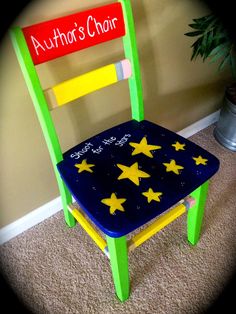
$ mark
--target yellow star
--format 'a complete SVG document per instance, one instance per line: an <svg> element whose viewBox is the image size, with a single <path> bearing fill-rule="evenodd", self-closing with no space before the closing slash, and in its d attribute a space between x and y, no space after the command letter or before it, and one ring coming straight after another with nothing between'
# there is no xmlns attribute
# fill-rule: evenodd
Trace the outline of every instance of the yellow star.
<svg viewBox="0 0 236 314"><path fill-rule="evenodd" d="M116 193L112 193L110 198L102 199L101 202L106 205L110 207L110 214L115 214L113 213L117 210L124 212L125 211L123 206L121 204L125 202L126 200L127 199L123 198L118 199L115 194Z"/></svg>
<svg viewBox="0 0 236 314"><path fill-rule="evenodd" d="M186 144L182 144L177 141L176 142L176 143L171 145L176 148L174 149L177 151L181 150L185 150L185 148L184 148Z"/></svg>
<svg viewBox="0 0 236 314"><path fill-rule="evenodd" d="M130 142L129 145L135 148L133 152L132 151L132 156L143 153L145 155L149 157L153 158L153 156L151 152L150 151L152 150L161 149L161 146L153 145L151 145L147 144L147 140L144 136L140 142L141 143L138 143Z"/></svg>
<svg viewBox="0 0 236 314"><path fill-rule="evenodd" d="M96 166L93 164L87 164L87 160L85 159L81 162L83 163L77 164L75 164L75 167L79 169L78 172L79 173L84 172L82 171L87 171L92 173L93 171L93 170L89 168Z"/></svg>
<svg viewBox="0 0 236 314"><path fill-rule="evenodd" d="M158 192L154 192L152 188L149 188L149 190L145 192L141 193L146 197L147 197L147 200L149 204L152 200L159 202L160 202L160 196L164 193Z"/></svg>
<svg viewBox="0 0 236 314"><path fill-rule="evenodd" d="M151 176L147 173L138 169L138 164L137 162L135 163L129 167L121 164L117 164L118 167L123 171L119 177L118 176L118 180L125 179L129 179L135 184L139 186L139 178L147 178Z"/></svg>
<svg viewBox="0 0 236 314"><path fill-rule="evenodd" d="M201 158L203 157L199 155L199 157L193 157L193 158L195 161L196 165L201 165L199 164L206 165L208 160L208 159Z"/></svg>
<svg viewBox="0 0 236 314"><path fill-rule="evenodd" d="M166 172L170 172L172 171L176 174L178 175L179 174L179 170L183 169L185 168L179 165L177 165L175 160L171 160L171 162L169 163L163 163L164 166L166 166Z"/></svg>

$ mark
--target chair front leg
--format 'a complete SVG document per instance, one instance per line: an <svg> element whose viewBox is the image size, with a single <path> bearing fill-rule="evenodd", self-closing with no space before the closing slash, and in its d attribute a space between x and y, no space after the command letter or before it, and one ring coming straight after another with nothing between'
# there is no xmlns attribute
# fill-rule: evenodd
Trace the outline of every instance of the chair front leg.
<svg viewBox="0 0 236 314"><path fill-rule="evenodd" d="M108 249L110 257L110 261L113 278L115 288L118 299L123 302L129 298L130 290L129 274L128 265L128 256L127 243L126 236L125 236L118 238L114 238L107 236L107 241Z"/></svg>
<svg viewBox="0 0 236 314"><path fill-rule="evenodd" d="M191 195L196 201L195 205L191 208L189 209L187 219L187 232L188 240L192 245L196 245L200 237L200 235L202 223L204 212L205 204L207 196L209 181L207 181L194 191Z"/></svg>

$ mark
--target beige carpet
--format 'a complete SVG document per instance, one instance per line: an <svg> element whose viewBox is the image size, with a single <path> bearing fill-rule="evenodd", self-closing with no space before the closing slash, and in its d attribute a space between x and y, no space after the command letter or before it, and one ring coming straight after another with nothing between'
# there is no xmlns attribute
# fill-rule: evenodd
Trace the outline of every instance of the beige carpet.
<svg viewBox="0 0 236 314"><path fill-rule="evenodd" d="M211 182L202 231L202 236L198 245L193 247L186 242L186 216L181 217L129 255L131 283L131 295L129 300L122 304L115 297L108 260L79 226L72 229L67 229L61 212L43 222L5 244L0 248L1 260L1 269L7 277L14 290L26 305L35 313L53 313L57 314L74 313L102 313L106 314L115 313L201 313L209 307L223 290L231 277L236 264L236 154L220 146L215 140L212 134L213 125L190 138L216 155L221 161L220 171L215 175Z"/></svg>

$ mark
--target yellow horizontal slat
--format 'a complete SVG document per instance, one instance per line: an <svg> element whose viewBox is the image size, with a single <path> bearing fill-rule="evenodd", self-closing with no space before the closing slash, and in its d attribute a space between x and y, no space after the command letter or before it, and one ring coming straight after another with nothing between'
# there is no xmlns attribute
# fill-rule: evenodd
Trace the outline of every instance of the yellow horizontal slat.
<svg viewBox="0 0 236 314"><path fill-rule="evenodd" d="M85 95L102 88L110 85L118 81L117 77L115 64L111 64L95 70L74 78L61 83L53 87L52 90L57 102L58 106L61 106L67 103Z"/></svg>
<svg viewBox="0 0 236 314"><path fill-rule="evenodd" d="M147 240L166 226L172 222L180 216L186 212L186 206L183 204L181 204L176 207L165 214L158 219L152 224L148 226L148 227L137 234L137 235L133 236L128 245L130 251L137 247Z"/></svg>
<svg viewBox="0 0 236 314"><path fill-rule="evenodd" d="M106 241L100 236L100 235L93 227L79 210L70 206L68 206L69 210L81 226L90 236L102 251L104 252L105 249L107 245Z"/></svg>

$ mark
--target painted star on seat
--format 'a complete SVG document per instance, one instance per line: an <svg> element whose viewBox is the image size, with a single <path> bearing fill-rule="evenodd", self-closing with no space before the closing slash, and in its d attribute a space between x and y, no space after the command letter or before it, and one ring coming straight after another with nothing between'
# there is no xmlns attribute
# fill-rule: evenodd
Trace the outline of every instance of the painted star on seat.
<svg viewBox="0 0 236 314"><path fill-rule="evenodd" d="M175 148L176 151L182 150L186 150L185 149L184 147L186 146L186 144L182 144L177 141L175 142L177 143L171 145Z"/></svg>
<svg viewBox="0 0 236 314"><path fill-rule="evenodd" d="M171 171L178 175L180 174L179 170L184 169L184 167L176 164L176 161L172 159L170 163L163 163L164 166L166 166L166 172L171 172Z"/></svg>
<svg viewBox="0 0 236 314"><path fill-rule="evenodd" d="M127 200L124 198L117 198L115 193L112 193L110 198L106 198L101 200L101 202L109 207L110 207L110 214L114 214L116 210L118 210L124 212L125 210L123 206L120 204L122 204Z"/></svg>
<svg viewBox="0 0 236 314"><path fill-rule="evenodd" d="M154 192L152 188L149 188L148 191L142 193L142 195L143 195L148 198L147 199L148 203L152 202L150 201L155 201L160 202L160 196L164 193L160 192Z"/></svg>
<svg viewBox="0 0 236 314"><path fill-rule="evenodd" d="M203 157L199 155L198 157L193 157L194 161L195 161L196 165L201 165L199 164L206 165L208 160L208 159L201 158Z"/></svg>
<svg viewBox="0 0 236 314"><path fill-rule="evenodd" d="M138 162L137 162L135 163L129 167L121 164L117 164L117 165L122 171L121 175L118 178L118 180L124 179L128 179L132 181L132 182L138 186L139 186L139 178L147 178L151 176L147 173L138 169Z"/></svg>
<svg viewBox="0 0 236 314"><path fill-rule="evenodd" d="M141 154L141 153L151 158L153 158L153 156L151 152L150 151L152 150L161 149L161 146L153 145L151 145L147 144L147 140L144 136L140 142L141 143L138 143L130 142L129 145L135 148L133 152L132 151L132 156L139 154Z"/></svg>
<svg viewBox="0 0 236 314"><path fill-rule="evenodd" d="M91 168L95 166L94 164L88 164L86 159L85 159L79 164L75 164L75 167L79 169L78 172L79 173L84 172L82 171L87 171L91 173L94 171Z"/></svg>

